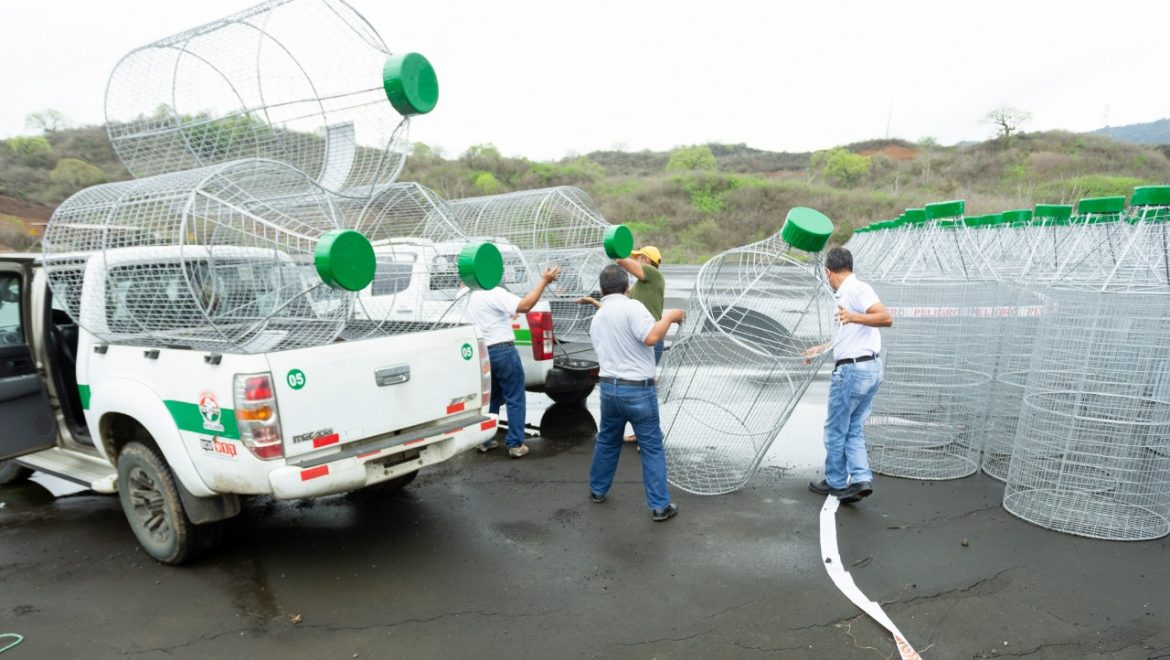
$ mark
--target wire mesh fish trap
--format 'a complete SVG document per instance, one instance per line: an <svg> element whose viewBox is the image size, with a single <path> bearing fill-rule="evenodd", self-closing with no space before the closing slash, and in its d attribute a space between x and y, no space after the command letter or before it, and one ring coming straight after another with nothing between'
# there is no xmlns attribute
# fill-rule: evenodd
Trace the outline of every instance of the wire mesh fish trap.
<svg viewBox="0 0 1170 660"><path fill-rule="evenodd" d="M584 192L574 187L555 187L490 196L453 200L450 204L465 233L476 238L500 239L517 247L523 253L530 279L517 294L526 293L538 280L544 268L556 266L562 269L559 278L547 288L556 336L566 340L588 341L588 327L597 308L575 303L580 297L596 293L599 273L609 261L602 247L606 230L612 228L592 199Z"/></svg>
<svg viewBox="0 0 1170 660"><path fill-rule="evenodd" d="M74 320L107 342L185 347L210 351L251 353L327 343L335 338L350 319L355 292L368 284L349 262L372 258L368 241L355 232L347 232L332 197L297 169L274 161L250 160L88 188L67 199L55 212L44 237L45 267L53 294ZM99 264L102 281L82 280L79 274L87 261ZM321 257L324 270L314 264Z"/></svg>
<svg viewBox="0 0 1170 660"><path fill-rule="evenodd" d="M1095 538L1118 540L1156 539L1170 532L1170 356L1164 321L1170 317L1170 295L1062 290L1053 292L1041 331L1045 341L1037 342L1036 367L1051 365L1058 368L1035 368L1029 378L1007 478L1003 507L1018 517L1053 530Z"/></svg>
<svg viewBox="0 0 1170 660"><path fill-rule="evenodd" d="M400 182L381 187L369 198L337 198L336 205L347 226L357 231L371 241L376 262L373 280L356 298L352 317L340 337L351 340L423 330L441 324L461 321L467 290L459 274L459 256L468 243L462 229L446 201L433 191L416 183ZM518 257L518 251L504 249L503 256L505 262ZM526 274L521 263L520 272Z"/></svg>
<svg viewBox="0 0 1170 660"><path fill-rule="evenodd" d="M835 301L825 279L820 253L832 232L830 219L812 209L796 208L791 210L780 233L764 241L727 251L708 261L701 269L687 305L687 318L662 362L658 389L669 479L673 485L693 494L712 495L735 491L750 479L828 353L809 360L802 355L806 349L829 341L834 324Z"/></svg>
<svg viewBox="0 0 1170 660"><path fill-rule="evenodd" d="M1045 309L1020 415L1004 498L1005 509L1021 518L1056 531L1111 540L1139 540L1163 537L1170 531L1170 338L1164 327L1170 311L1170 241L1162 242L1170 200L1170 187L1149 187L1136 190L1120 251L1086 249L1063 271L1071 277L1047 290Z"/></svg>
<svg viewBox="0 0 1170 660"><path fill-rule="evenodd" d="M872 469L881 474L916 479L937 480L964 477L978 470L986 421L987 399L1003 322L1003 291L974 234L960 219L964 206L962 200L929 205L923 210L907 210L911 222L896 260L882 262L882 277L876 281L878 293L896 323L883 335L884 381L864 430Z"/></svg>
<svg viewBox="0 0 1170 660"><path fill-rule="evenodd" d="M343 0L271 0L222 19L174 35L129 52L115 67L107 85L105 107L109 139L120 159L134 176L143 177L254 157L283 161L302 170L320 185L331 191L368 192L367 187L395 180L407 158L409 117L431 111L438 99L438 85L432 66L418 53L392 54L370 24Z"/></svg>

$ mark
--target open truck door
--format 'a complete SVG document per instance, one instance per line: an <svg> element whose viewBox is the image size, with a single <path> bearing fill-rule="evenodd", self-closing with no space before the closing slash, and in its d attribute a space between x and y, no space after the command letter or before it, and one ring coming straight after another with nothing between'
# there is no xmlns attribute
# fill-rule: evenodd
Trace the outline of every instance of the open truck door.
<svg viewBox="0 0 1170 660"><path fill-rule="evenodd" d="M14 260L0 262L0 429L0 461L56 446L56 425L45 386L37 368L30 344L32 312L30 308L31 261Z"/></svg>

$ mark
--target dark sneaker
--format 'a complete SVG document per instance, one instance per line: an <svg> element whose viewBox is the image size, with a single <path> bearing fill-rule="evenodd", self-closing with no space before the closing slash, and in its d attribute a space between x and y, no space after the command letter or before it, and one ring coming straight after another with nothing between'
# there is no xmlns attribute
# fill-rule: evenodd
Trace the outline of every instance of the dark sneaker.
<svg viewBox="0 0 1170 660"><path fill-rule="evenodd" d="M508 452L509 457L514 458L520 458L524 456L529 452L529 448L525 445L522 444L515 447L509 447Z"/></svg>
<svg viewBox="0 0 1170 660"><path fill-rule="evenodd" d="M810 491L822 496L829 495L840 497L844 490L842 489L836 489L829 486L826 480L823 479L818 481L809 482L808 487Z"/></svg>
<svg viewBox="0 0 1170 660"><path fill-rule="evenodd" d="M870 481L852 483L838 494L839 501L846 504L856 503L872 494L873 490Z"/></svg>
<svg viewBox="0 0 1170 660"><path fill-rule="evenodd" d="M659 522L667 520L677 515L678 509L674 503L670 503L665 508L652 510L652 518L655 522Z"/></svg>
<svg viewBox="0 0 1170 660"><path fill-rule="evenodd" d="M606 502L606 496L603 494L599 494L591 492L589 494L590 501L596 504L600 504Z"/></svg>
<svg viewBox="0 0 1170 660"><path fill-rule="evenodd" d="M492 439L479 445L476 447L477 451L481 453L485 453L500 446L499 443L496 439Z"/></svg>

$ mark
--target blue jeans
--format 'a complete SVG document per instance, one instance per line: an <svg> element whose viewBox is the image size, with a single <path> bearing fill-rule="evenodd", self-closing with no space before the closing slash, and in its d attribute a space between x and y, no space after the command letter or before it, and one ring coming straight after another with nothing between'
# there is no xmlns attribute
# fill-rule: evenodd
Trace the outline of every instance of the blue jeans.
<svg viewBox="0 0 1170 660"><path fill-rule="evenodd" d="M880 358L870 361L840 365L832 373L828 398L828 414L825 426L824 440L826 455L824 472L826 481L831 488L841 489L852 483L872 480L873 476L869 466L863 431L863 426L871 411L874 398L878 391L883 378L884 368Z"/></svg>
<svg viewBox="0 0 1170 660"><path fill-rule="evenodd" d="M502 406L506 406L508 415L508 428L505 442L508 447L518 447L523 443L526 414L526 397L524 371L517 349L512 345L497 345L488 348L491 371L491 394L489 411L497 414Z"/></svg>
<svg viewBox="0 0 1170 660"><path fill-rule="evenodd" d="M604 495L611 489L621 451L625 424L629 421L637 437L647 504L653 510L661 510L670 503L666 466L657 395L655 386L631 386L600 382L601 419L590 469L589 488L592 493Z"/></svg>

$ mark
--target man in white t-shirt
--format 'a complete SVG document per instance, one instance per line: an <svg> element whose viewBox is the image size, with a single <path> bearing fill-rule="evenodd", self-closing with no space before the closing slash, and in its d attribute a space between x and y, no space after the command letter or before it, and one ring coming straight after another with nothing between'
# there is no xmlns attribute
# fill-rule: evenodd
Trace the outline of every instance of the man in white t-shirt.
<svg viewBox="0 0 1170 660"><path fill-rule="evenodd" d="M599 309L591 322L590 335L600 366L599 381L601 414L590 471L589 485L591 501L599 504L606 501L606 495L613 483L623 441L622 433L627 422L632 425L639 448L646 499L654 521L664 521L676 516L678 508L670 499L655 379L656 373L654 347L664 336L672 323L681 323L686 313L679 309L664 310L657 322L643 304L626 296L629 280L626 271L616 263L602 269L598 284L603 295Z"/></svg>
<svg viewBox="0 0 1170 660"><path fill-rule="evenodd" d="M872 477L862 429L871 411L874 398L882 381L881 338L878 328L892 326L892 319L871 286L854 276L852 255L846 248L836 247L825 254L826 277L835 294L838 306L837 318L840 323L830 343L811 348L804 354L810 358L832 346L835 364L830 385L824 441L826 449L825 478L817 482L810 482L809 489L820 495L834 495L846 504L856 502L872 494Z"/></svg>
<svg viewBox="0 0 1170 660"><path fill-rule="evenodd" d="M556 280L560 268L553 267L545 270L539 283L522 298L499 286L489 290L479 290L471 292L464 317L478 327L487 345L491 370L491 387L490 412L497 414L502 406L506 406L508 415L508 428L505 440L510 458L520 458L529 452L528 446L523 445L526 410L524 370L516 348L512 322L519 314L525 314L536 305L548 284ZM480 452L492 450L500 444L492 438L479 447Z"/></svg>

